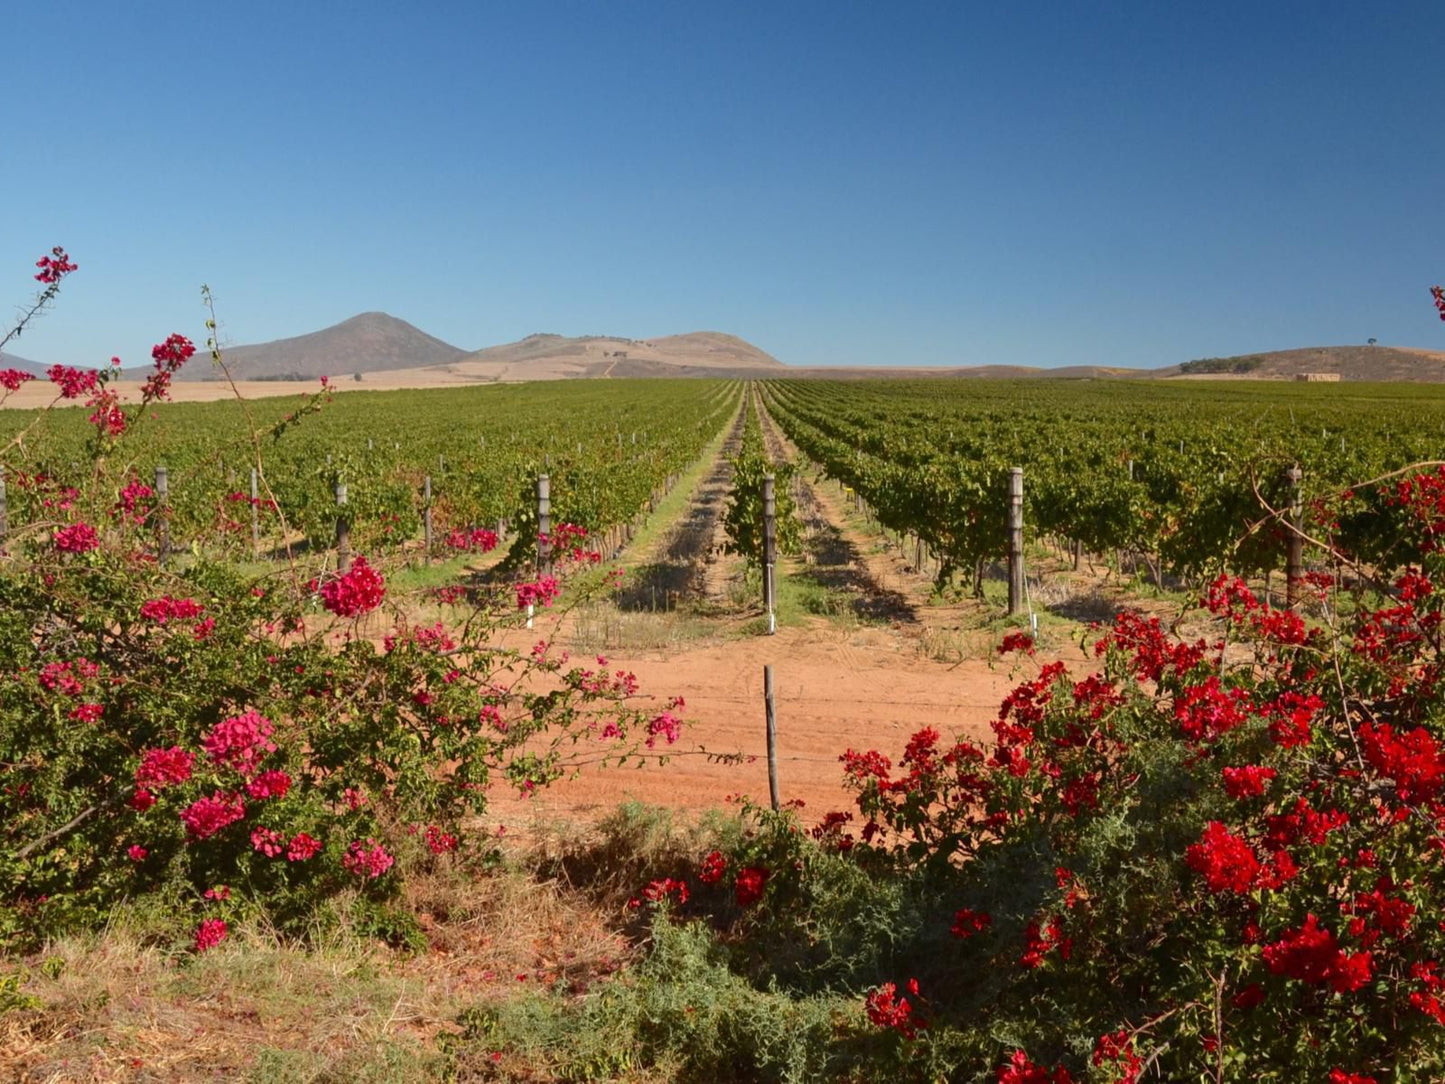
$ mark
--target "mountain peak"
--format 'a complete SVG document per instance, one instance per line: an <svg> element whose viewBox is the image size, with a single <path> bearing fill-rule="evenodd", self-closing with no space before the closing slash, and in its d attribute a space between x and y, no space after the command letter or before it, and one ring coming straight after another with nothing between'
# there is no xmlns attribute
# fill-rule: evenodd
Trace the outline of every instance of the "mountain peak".
<svg viewBox="0 0 1445 1084"><path fill-rule="evenodd" d="M223 358L236 379L309 380L346 374L421 367L448 363L465 356L465 351L426 333L406 321L381 311L362 312L330 327L307 334L254 345L225 348ZM214 380L216 374L207 367L198 367L189 377Z"/></svg>

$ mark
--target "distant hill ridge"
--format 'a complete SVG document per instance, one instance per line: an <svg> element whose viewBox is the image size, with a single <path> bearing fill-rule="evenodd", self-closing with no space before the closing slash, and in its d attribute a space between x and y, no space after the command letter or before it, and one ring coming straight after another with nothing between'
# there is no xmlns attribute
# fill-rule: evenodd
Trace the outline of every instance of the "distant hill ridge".
<svg viewBox="0 0 1445 1084"><path fill-rule="evenodd" d="M423 367L446 363L466 356L466 352L426 333L407 322L381 312L366 312L319 331L260 344L225 347L222 355L233 378L247 380L315 380L323 376L339 377L350 374ZM181 373L188 379L219 379L210 361L199 357Z"/></svg>
<svg viewBox="0 0 1445 1084"><path fill-rule="evenodd" d="M458 376L474 375L483 380L547 379L568 376L654 375L638 371L663 366L663 374L722 373L786 368L776 358L735 336L718 332L697 332L645 340L603 335L567 337L551 333L536 333L516 342L468 352L425 333L409 323L384 313L367 312L317 332L260 344L225 347L222 355L233 377L242 380L315 380L322 376L343 377L353 374L441 368ZM213 367L200 359L182 372L186 379L219 379Z"/></svg>
<svg viewBox="0 0 1445 1084"><path fill-rule="evenodd" d="M1164 377L1229 377L1253 379L1294 379L1309 374L1335 374L1344 381L1445 382L1445 352L1374 345L1354 345L1304 348L1199 360L1153 371L1152 375Z"/></svg>
<svg viewBox="0 0 1445 1084"><path fill-rule="evenodd" d="M37 362L5 352L0 352L0 369L17 369L31 374L36 377L44 377L47 367Z"/></svg>

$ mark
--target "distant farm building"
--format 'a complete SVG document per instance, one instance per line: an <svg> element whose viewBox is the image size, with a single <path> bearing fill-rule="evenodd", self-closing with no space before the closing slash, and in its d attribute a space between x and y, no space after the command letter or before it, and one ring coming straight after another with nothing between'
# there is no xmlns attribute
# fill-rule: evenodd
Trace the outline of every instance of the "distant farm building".
<svg viewBox="0 0 1445 1084"><path fill-rule="evenodd" d="M1296 374L1295 381L1312 382L1339 382L1341 379L1341 374L1337 372L1330 373L1322 372L1306 372Z"/></svg>

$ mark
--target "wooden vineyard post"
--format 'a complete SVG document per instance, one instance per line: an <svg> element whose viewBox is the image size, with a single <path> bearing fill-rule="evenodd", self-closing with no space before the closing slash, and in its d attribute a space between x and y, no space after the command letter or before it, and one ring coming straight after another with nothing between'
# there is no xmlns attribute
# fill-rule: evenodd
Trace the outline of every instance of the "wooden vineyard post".
<svg viewBox="0 0 1445 1084"><path fill-rule="evenodd" d="M155 470L156 515L157 545L158 562L163 566L168 558L170 544L168 522L168 469L163 465L158 465Z"/></svg>
<svg viewBox="0 0 1445 1084"><path fill-rule="evenodd" d="M335 499L338 511L336 525L336 541L337 565L339 572L346 573L351 565L350 542L350 525L347 513L348 494L346 484L338 482L335 488Z"/></svg>
<svg viewBox="0 0 1445 1084"><path fill-rule="evenodd" d="M424 559L426 563L430 562L433 544L432 480L430 474L424 477L424 503L423 516L424 538Z"/></svg>
<svg viewBox="0 0 1445 1084"><path fill-rule="evenodd" d="M1303 577L1303 554L1301 481L1303 472L1296 466L1288 469L1285 474L1289 503L1286 542L1286 607L1292 610L1297 607L1300 596L1300 587Z"/></svg>
<svg viewBox="0 0 1445 1084"><path fill-rule="evenodd" d="M536 484L536 492L538 512L538 567L541 574L551 574L551 544L550 540L551 524L550 491L550 477L546 473L538 476Z"/></svg>
<svg viewBox="0 0 1445 1084"><path fill-rule="evenodd" d="M1024 604L1023 529L1023 468L1010 468L1009 483L1008 529L1008 615L1018 614Z"/></svg>
<svg viewBox="0 0 1445 1084"><path fill-rule="evenodd" d="M8 500L3 466L0 466L0 543L8 535Z"/></svg>
<svg viewBox="0 0 1445 1084"><path fill-rule="evenodd" d="M536 486L536 494L538 513L537 538L537 564L539 576L550 573L551 542L549 537L551 528L550 489L550 479L548 474L538 475ZM534 604L529 603L527 609L526 627L532 630L534 623Z"/></svg>
<svg viewBox="0 0 1445 1084"><path fill-rule="evenodd" d="M776 716L774 692L773 669L771 665L764 665L764 690L766 725L766 745L771 809L778 813L781 804L777 762L776 739Z"/></svg>
<svg viewBox="0 0 1445 1084"><path fill-rule="evenodd" d="M776 634L775 597L776 524L775 477L771 473L763 477L764 529L763 546L764 550L763 557L764 562L763 575L764 602L768 613L768 635Z"/></svg>
<svg viewBox="0 0 1445 1084"><path fill-rule="evenodd" d="M259 496L259 474L257 468L252 467L250 474L251 531L254 557L258 557L260 553Z"/></svg>

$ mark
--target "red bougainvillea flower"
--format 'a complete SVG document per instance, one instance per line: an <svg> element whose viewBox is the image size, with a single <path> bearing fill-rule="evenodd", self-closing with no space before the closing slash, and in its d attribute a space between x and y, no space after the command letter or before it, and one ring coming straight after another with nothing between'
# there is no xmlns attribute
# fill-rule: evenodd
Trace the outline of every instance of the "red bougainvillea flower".
<svg viewBox="0 0 1445 1084"><path fill-rule="evenodd" d="M1137 1054L1132 1037L1125 1028L1116 1032L1101 1036L1097 1041L1091 1060L1094 1067L1110 1066L1113 1084L1136 1084L1144 1067L1144 1060Z"/></svg>
<svg viewBox="0 0 1445 1084"><path fill-rule="evenodd" d="M643 900L655 903L674 898L679 905L686 904L691 896L686 882L668 877L649 882L643 889L640 898L634 898L629 901L629 907L639 908Z"/></svg>
<svg viewBox="0 0 1445 1084"><path fill-rule="evenodd" d="M35 280L48 286L57 284L67 275L79 269L78 265L72 262L63 248L55 245L49 255L43 256L36 262L38 273L34 276Z"/></svg>
<svg viewBox="0 0 1445 1084"><path fill-rule="evenodd" d="M183 783L190 778L195 755L177 746L167 749L150 749L145 751L135 773L135 782L138 787L159 789L172 784Z"/></svg>
<svg viewBox="0 0 1445 1084"><path fill-rule="evenodd" d="M1266 785L1278 775L1275 769L1262 766L1246 766L1242 767L1227 767L1222 770L1222 778L1226 792L1232 797L1238 799L1261 796Z"/></svg>
<svg viewBox="0 0 1445 1084"><path fill-rule="evenodd" d="M1440 745L1432 735L1422 727L1398 734L1390 724L1363 723L1359 729L1365 757L1375 769L1395 783L1400 800L1411 805L1428 801L1437 795L1445 783L1445 758Z"/></svg>
<svg viewBox="0 0 1445 1084"><path fill-rule="evenodd" d="M1336 1068L1331 1070L1329 1077L1329 1084L1377 1084L1376 1077L1347 1072L1342 1069ZM1444 314L1441 319L1445 319Z"/></svg>
<svg viewBox="0 0 1445 1084"><path fill-rule="evenodd" d="M231 824L244 818L246 812L240 794L215 791L211 797L198 799L179 815L186 827L188 836L193 841L200 841L210 837Z"/></svg>
<svg viewBox="0 0 1445 1084"><path fill-rule="evenodd" d="M1065 1068L1060 1067L1050 1070L1034 1064L1023 1050L1016 1050L1007 1064L1000 1067L998 1071L998 1084L1075 1084L1071 1075Z"/></svg>
<svg viewBox="0 0 1445 1084"><path fill-rule="evenodd" d="M224 920L212 918L202 921L196 931L194 941L196 952L204 952L219 945L228 936L228 927Z"/></svg>
<svg viewBox="0 0 1445 1084"><path fill-rule="evenodd" d="M379 878L394 865L395 859L379 844L373 839L369 838L364 841L353 841L342 861L344 868L363 879L372 879Z"/></svg>
<svg viewBox="0 0 1445 1084"><path fill-rule="evenodd" d="M962 908L956 911L951 931L952 936L962 939L966 939L984 931L990 927L992 921L991 917L987 912L975 911L968 908Z"/></svg>
<svg viewBox="0 0 1445 1084"><path fill-rule="evenodd" d="M551 576L540 576L536 581L516 584L516 594L517 606L519 610L540 606L548 607L560 593L561 587L556 578Z"/></svg>
<svg viewBox="0 0 1445 1084"><path fill-rule="evenodd" d="M867 993L865 1000L865 1011L870 1021L878 1027L896 1030L906 1039L911 1040L915 1038L918 1030L926 1027L926 1022L919 1017L913 1006L906 997L899 997L896 984L889 982ZM908 983L909 991L917 995L919 987L916 978Z"/></svg>
<svg viewBox="0 0 1445 1084"><path fill-rule="evenodd" d="M70 553L82 553L98 549L100 541L95 528L86 523L80 522L56 531L54 537L54 545L58 551Z"/></svg>
<svg viewBox="0 0 1445 1084"><path fill-rule="evenodd" d="M292 862L308 860L321 850L321 842L307 833L302 832L295 835L291 840L286 853L287 860Z"/></svg>
<svg viewBox="0 0 1445 1084"><path fill-rule="evenodd" d="M653 747L660 736L666 739L667 744L673 744L679 737L683 722L669 712L665 712L651 719L648 726L648 737L645 744L649 747Z"/></svg>
<svg viewBox="0 0 1445 1084"><path fill-rule="evenodd" d="M286 847L285 837L275 830L262 826L258 826L251 831L250 838L253 849L267 857L278 857Z"/></svg>
<svg viewBox="0 0 1445 1084"><path fill-rule="evenodd" d="M242 715L227 718L216 724L202 741L209 756L216 764L232 768L243 775L251 775L265 756L277 749L269 739L275 727L268 719L252 709Z"/></svg>
<svg viewBox="0 0 1445 1084"><path fill-rule="evenodd" d="M127 849L127 856L133 862L139 863L147 857L149 852L145 847L136 844L131 846Z"/></svg>
<svg viewBox="0 0 1445 1084"><path fill-rule="evenodd" d="M285 771L271 770L262 773L247 784L246 789L248 796L259 801L270 798L284 798L290 789L292 782L291 778Z"/></svg>
<svg viewBox="0 0 1445 1084"><path fill-rule="evenodd" d="M769 876L769 871L759 867L745 867L738 872L735 882L735 896L737 904L741 907L748 907L759 901L763 896L766 882Z"/></svg>
<svg viewBox="0 0 1445 1084"><path fill-rule="evenodd" d="M155 370L143 385L142 394L147 399L169 399L168 389L173 375L195 354L196 349L192 342L184 336L172 333L164 342L153 347L152 354Z"/></svg>
<svg viewBox="0 0 1445 1084"><path fill-rule="evenodd" d="M11 392L17 391L22 384L35 379L33 374L17 369L0 370L0 386Z"/></svg>
<svg viewBox="0 0 1445 1084"><path fill-rule="evenodd" d="M1432 299L1439 313L1441 320L1445 322L1445 289L1438 285L1431 287Z"/></svg>
<svg viewBox="0 0 1445 1084"><path fill-rule="evenodd" d="M1027 634L1020 632L1013 632L1004 636L998 648L998 654L1003 655L1016 651L1031 656L1035 655L1034 639Z"/></svg>
<svg viewBox="0 0 1445 1084"><path fill-rule="evenodd" d="M65 399L76 399L96 392L101 387L100 370L86 370L60 365L53 365L47 371L47 377L59 390L60 396Z"/></svg>
<svg viewBox="0 0 1445 1084"><path fill-rule="evenodd" d="M1246 841L1232 833L1219 821L1210 821L1199 842L1191 845L1186 850L1186 861L1190 868L1204 877L1210 891L1216 893L1231 891L1243 894L1249 892L1254 886L1261 869L1257 855Z"/></svg>
<svg viewBox="0 0 1445 1084"><path fill-rule="evenodd" d="M141 618L151 622L163 625L173 620L186 620L199 617L205 610L196 600L187 598L177 599L165 596L143 602L140 610Z"/></svg>
<svg viewBox="0 0 1445 1084"><path fill-rule="evenodd" d="M704 884L717 884L724 876L727 866L727 859L720 851L714 850L703 858L699 878Z"/></svg>
<svg viewBox="0 0 1445 1084"><path fill-rule="evenodd" d="M1328 984L1336 991L1342 993L1358 990L1368 982L1371 974L1371 952L1347 954L1340 949L1333 933L1319 926L1315 914L1309 913L1302 927L1285 931L1280 940L1263 947L1263 956L1271 972L1311 984Z"/></svg>
<svg viewBox="0 0 1445 1084"><path fill-rule="evenodd" d="M378 608L385 597L385 582L380 573L369 565L364 557L358 555L347 572L330 580L321 586L320 592L324 608L340 617L354 617Z"/></svg>
<svg viewBox="0 0 1445 1084"><path fill-rule="evenodd" d="M436 825L429 825L425 831L425 841L428 848L432 853L438 855L453 851L457 848L459 841L455 834L446 832Z"/></svg>

